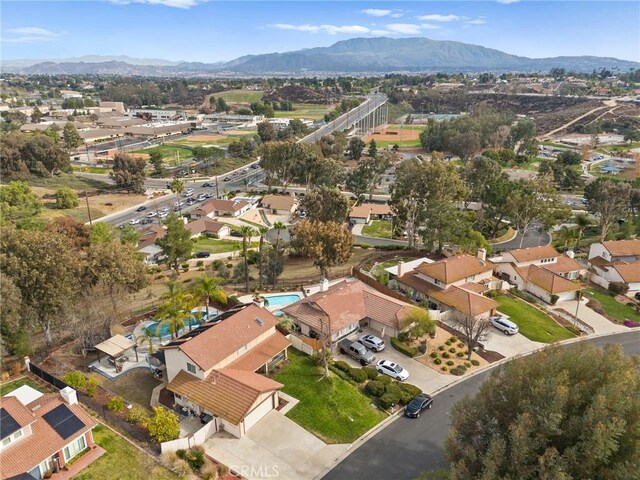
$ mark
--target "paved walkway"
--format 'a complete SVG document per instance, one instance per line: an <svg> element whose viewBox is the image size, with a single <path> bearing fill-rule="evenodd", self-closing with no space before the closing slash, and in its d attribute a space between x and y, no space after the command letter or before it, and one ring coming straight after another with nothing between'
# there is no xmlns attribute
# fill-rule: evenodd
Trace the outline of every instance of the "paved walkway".
<svg viewBox="0 0 640 480"><path fill-rule="evenodd" d="M233 471L249 480L271 478L281 478L289 480L312 479L322 472L327 464L334 462L348 450L349 444L328 445L277 411L272 411L259 422L242 438L238 439L225 432L218 432L204 443L205 452L211 457L227 466Z"/></svg>
<svg viewBox="0 0 640 480"><path fill-rule="evenodd" d="M595 334L617 333L627 331L630 330L625 326L614 323L585 305L589 299L583 298L578 309L578 319L587 324L593 328ZM571 301L558 302L552 309L562 309L572 314L576 311L577 301L573 300Z"/></svg>
<svg viewBox="0 0 640 480"><path fill-rule="evenodd" d="M83 455L68 468L68 470L62 470L51 477L54 480L69 480L73 478L92 463L106 453L106 450L97 445L95 447Z"/></svg>

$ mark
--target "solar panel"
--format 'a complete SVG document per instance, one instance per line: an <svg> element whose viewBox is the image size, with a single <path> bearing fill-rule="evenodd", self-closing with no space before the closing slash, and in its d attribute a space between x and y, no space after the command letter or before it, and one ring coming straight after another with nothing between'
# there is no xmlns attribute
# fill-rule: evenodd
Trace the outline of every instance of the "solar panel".
<svg viewBox="0 0 640 480"><path fill-rule="evenodd" d="M19 424L15 420L7 411L5 408L0 408L0 441L11 435L21 428Z"/></svg>
<svg viewBox="0 0 640 480"><path fill-rule="evenodd" d="M44 420L64 439L68 438L86 425L82 422L66 405L62 404L42 416Z"/></svg>

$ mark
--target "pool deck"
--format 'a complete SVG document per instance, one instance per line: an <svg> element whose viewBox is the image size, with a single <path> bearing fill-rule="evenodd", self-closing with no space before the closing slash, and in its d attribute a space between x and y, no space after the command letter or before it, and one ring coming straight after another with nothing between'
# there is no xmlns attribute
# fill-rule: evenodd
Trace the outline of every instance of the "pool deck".
<svg viewBox="0 0 640 480"><path fill-rule="evenodd" d="M137 362L136 359L136 353L133 348L124 352L123 356L127 357L127 360L121 363L121 368L118 372L113 364L108 362L109 357L105 355L100 360L96 360L87 365L90 369L110 379L114 379L130 370L137 368L150 368L147 358L148 350L146 347L139 347L137 350Z"/></svg>

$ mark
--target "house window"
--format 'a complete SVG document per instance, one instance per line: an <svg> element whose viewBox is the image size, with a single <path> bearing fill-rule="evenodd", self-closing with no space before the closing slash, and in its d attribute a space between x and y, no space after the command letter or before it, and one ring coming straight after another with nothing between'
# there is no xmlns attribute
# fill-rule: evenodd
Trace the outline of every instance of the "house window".
<svg viewBox="0 0 640 480"><path fill-rule="evenodd" d="M442 282L437 279L434 279L434 283L437 285L442 285Z"/></svg>
<svg viewBox="0 0 640 480"><path fill-rule="evenodd" d="M2 443L3 447L9 445L11 443L12 439L12 437L10 436L8 436L2 440Z"/></svg>
<svg viewBox="0 0 640 480"><path fill-rule="evenodd" d="M63 450L65 461L69 461L70 459L74 457L86 448L86 443L84 435L82 435L65 447Z"/></svg>
<svg viewBox="0 0 640 480"><path fill-rule="evenodd" d="M15 441L16 440L18 439L23 435L22 430L17 430L19 431L16 431L13 437Z"/></svg>
<svg viewBox="0 0 640 480"><path fill-rule="evenodd" d="M196 373L196 369L195 365L192 364L187 362L187 368L188 372L194 374Z"/></svg>

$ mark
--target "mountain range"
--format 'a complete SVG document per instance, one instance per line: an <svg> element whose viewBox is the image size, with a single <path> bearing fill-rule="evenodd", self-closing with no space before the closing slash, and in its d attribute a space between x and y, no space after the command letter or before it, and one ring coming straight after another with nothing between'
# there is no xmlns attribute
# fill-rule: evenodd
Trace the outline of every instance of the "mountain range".
<svg viewBox="0 0 640 480"><path fill-rule="evenodd" d="M27 74L96 74L162 76L223 75L308 75L345 73L352 74L403 72L464 72L547 71L554 67L579 72L588 72L602 68L626 70L640 68L640 63L608 57L584 56L568 56L536 59L514 55L481 46L452 41L438 41L425 38L408 38L396 39L380 37L376 38L356 38L338 42L328 47L319 47L288 52L244 56L228 62L207 63L195 62L175 62L158 59L139 59L123 56L87 56L75 58L43 61L16 60L2 62L2 72Z"/></svg>

